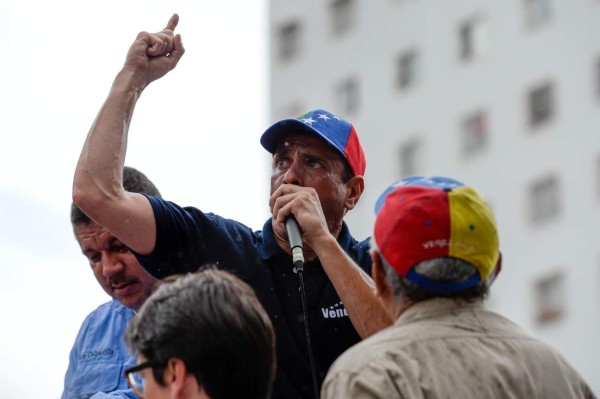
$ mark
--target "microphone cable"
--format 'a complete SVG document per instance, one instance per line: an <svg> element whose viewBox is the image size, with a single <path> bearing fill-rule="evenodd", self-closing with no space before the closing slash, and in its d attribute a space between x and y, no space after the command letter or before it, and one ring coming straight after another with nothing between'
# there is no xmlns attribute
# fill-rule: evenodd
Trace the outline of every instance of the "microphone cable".
<svg viewBox="0 0 600 399"><path fill-rule="evenodd" d="M294 216L290 215L286 218L285 223L292 255L292 262L299 277L299 289L301 296L306 339L310 365L312 376L314 395L315 399L319 399L319 393L316 370L316 366L313 353L310 334L306 296L303 276L304 264L304 259L302 247L302 243L301 230Z"/></svg>
<svg viewBox="0 0 600 399"><path fill-rule="evenodd" d="M303 274L303 263L297 262L295 264L296 268L299 278L299 288L301 295L302 304L303 310L304 322L306 338L308 349L309 358L312 375L314 394L315 399L319 399L319 394L315 362L312 347L309 327L307 306L306 301L306 297L304 285Z"/></svg>

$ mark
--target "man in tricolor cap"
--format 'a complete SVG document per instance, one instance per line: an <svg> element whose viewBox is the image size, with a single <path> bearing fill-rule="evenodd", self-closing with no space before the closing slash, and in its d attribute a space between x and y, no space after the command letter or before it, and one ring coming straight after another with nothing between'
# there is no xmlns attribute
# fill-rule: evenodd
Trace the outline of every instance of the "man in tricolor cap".
<svg viewBox="0 0 600 399"><path fill-rule="evenodd" d="M126 192L120 179L125 158L128 130L137 99L149 84L174 69L184 53L181 37L173 32L178 22L178 15L173 15L164 30L153 34L141 32L130 48L124 66L117 75L107 98L90 130L76 169L73 188L73 200L90 218L110 231L131 249L142 266L156 278L194 271L204 264L212 263L235 274L251 286L272 320L276 332L277 371L272 398L310 398L316 396L329 366L347 348L392 322L374 292L374 284L370 277L371 263L367 240L359 241L353 238L343 220L346 213L355 207L364 189L365 158L353 124L325 110L315 110L297 118L279 121L264 132L259 142L273 155L269 205L273 216L257 232L239 222L191 207L183 207L153 196ZM285 221L290 214L294 216L302 232L305 262L303 275L306 291L307 318L304 313L298 275L292 261ZM308 343L305 320L309 321L310 347ZM246 193L241 193L241 207Z"/></svg>
<svg viewBox="0 0 600 399"><path fill-rule="evenodd" d="M373 276L379 296L395 323L345 352L330 368L322 389L322 398L588 398L595 397L586 382L554 348L528 335L510 320L485 308L483 303L492 279L496 276L501 260L496 222L490 208L475 190L458 181L443 177L410 177L402 180L385 191L376 204L376 218L372 240Z"/></svg>

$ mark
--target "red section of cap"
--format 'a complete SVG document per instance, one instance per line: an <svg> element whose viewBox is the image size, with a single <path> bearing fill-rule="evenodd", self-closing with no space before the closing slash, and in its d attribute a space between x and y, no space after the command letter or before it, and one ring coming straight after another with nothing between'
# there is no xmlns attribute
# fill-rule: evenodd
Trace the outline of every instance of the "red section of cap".
<svg viewBox="0 0 600 399"><path fill-rule="evenodd" d="M388 263L401 275L405 277L412 267L423 260L448 256L450 239L450 217L448 195L444 190L419 186L402 186L390 193L386 198L385 202L376 219L374 230L374 237L381 254Z"/></svg>
<svg viewBox="0 0 600 399"><path fill-rule="evenodd" d="M365 172L366 166L366 161L364 153L360 143L356 132L354 126L352 126L344 151L347 161L355 176L359 175L363 177Z"/></svg>

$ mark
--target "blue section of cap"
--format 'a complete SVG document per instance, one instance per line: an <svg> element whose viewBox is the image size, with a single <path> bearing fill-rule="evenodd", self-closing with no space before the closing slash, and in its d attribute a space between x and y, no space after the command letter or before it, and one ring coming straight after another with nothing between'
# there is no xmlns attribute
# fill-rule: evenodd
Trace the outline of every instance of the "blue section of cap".
<svg viewBox="0 0 600 399"><path fill-rule="evenodd" d="M321 137L325 138L339 150L344 153L349 137L352 126L350 123L336 116L325 110L319 109L310 112L297 119L304 121L310 118L316 122L308 126L319 133ZM324 120L332 120L332 123L318 123ZM333 123L334 120L338 123Z"/></svg>
<svg viewBox="0 0 600 399"><path fill-rule="evenodd" d="M464 186L464 183L454 179L446 177L440 176L434 176L430 177L422 177L418 179L412 180L410 182L411 185L415 185L439 189L443 190L448 191L454 188Z"/></svg>
<svg viewBox="0 0 600 399"><path fill-rule="evenodd" d="M476 285L481 281L480 273L476 273L467 280L459 282L442 282L435 280L429 278L419 274L412 268L407 275L407 279L420 287L437 294L448 295Z"/></svg>
<svg viewBox="0 0 600 399"><path fill-rule="evenodd" d="M387 196L393 191L399 187L412 185L432 188L449 191L457 187L464 186L464 183L451 178L439 176L426 177L420 176L412 176L401 179L390 186L378 197L375 206L375 214L377 215L384 204Z"/></svg>
<svg viewBox="0 0 600 399"><path fill-rule="evenodd" d="M347 121L334 115L326 110L318 109L309 112L295 119L286 119L276 122L263 133L260 140L262 146L271 153L275 152L277 143L281 137L286 134L291 133L296 129L301 129L307 132L313 133L326 141L346 160L345 150L353 126Z"/></svg>

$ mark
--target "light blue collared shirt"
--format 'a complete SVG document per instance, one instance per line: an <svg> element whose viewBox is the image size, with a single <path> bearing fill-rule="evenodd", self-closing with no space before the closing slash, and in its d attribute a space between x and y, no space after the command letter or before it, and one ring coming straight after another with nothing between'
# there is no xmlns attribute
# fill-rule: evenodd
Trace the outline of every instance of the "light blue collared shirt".
<svg viewBox="0 0 600 399"><path fill-rule="evenodd" d="M137 364L137 358L129 353L124 343L123 336L129 320L134 316L134 312L126 307L115 299L101 305L86 317L80 329L69 357L69 365L65 376L64 389L61 399L87 399L118 398L137 399L136 395L131 391L124 375L124 370Z"/></svg>

